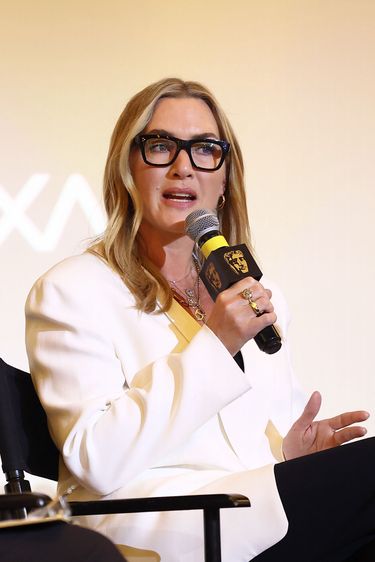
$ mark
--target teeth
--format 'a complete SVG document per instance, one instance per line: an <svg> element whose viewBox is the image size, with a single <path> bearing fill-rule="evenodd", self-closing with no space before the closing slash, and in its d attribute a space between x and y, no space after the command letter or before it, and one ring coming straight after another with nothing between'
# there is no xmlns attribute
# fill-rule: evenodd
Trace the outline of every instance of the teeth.
<svg viewBox="0 0 375 562"><path fill-rule="evenodd" d="M193 200L194 198L194 196L192 194L180 193L168 193L163 196L170 199L177 199L186 200L184 199Z"/></svg>

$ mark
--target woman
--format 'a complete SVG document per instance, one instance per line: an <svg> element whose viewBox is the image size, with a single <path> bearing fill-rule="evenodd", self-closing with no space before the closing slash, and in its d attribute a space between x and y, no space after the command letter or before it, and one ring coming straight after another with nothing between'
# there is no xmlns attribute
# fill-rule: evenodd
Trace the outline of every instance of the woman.
<svg viewBox="0 0 375 562"><path fill-rule="evenodd" d="M223 561L249 561L282 539L288 530L288 520L279 491L287 477L275 478L274 463L338 445L365 434L364 428L351 425L367 419L367 412L355 412L313 423L320 406L320 394L315 392L307 403L291 371L285 337L289 315L281 293L268 282L245 278L225 291L213 302L198 276L200 264L193 242L185 235L184 220L193 209L217 209L225 238L232 244L249 241L242 158L238 144L227 119L212 95L200 84L167 78L144 89L129 102L119 119L112 136L105 173L104 196L109 224L102 238L85 253L61 262L35 283L27 303L27 345L32 375L49 419L51 432L61 452L60 489L76 483L75 499L213 492L240 492L251 498L252 508L222 512ZM118 543L156 550L166 562L202 559L201 521L198 513L121 515L97 517L94 526ZM253 342L255 334L277 321L284 341L281 350L273 356L262 353ZM241 349L245 373L233 359ZM308 560L300 551L298 560Z"/></svg>

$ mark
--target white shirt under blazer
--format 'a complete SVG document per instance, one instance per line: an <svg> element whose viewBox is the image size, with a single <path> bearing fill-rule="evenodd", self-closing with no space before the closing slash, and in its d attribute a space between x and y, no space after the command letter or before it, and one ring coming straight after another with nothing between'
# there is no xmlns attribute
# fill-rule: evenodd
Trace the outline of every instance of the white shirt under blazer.
<svg viewBox="0 0 375 562"><path fill-rule="evenodd" d="M133 296L121 279L102 259L88 253L66 259L55 266L37 281L31 291L26 304L26 337L31 373L49 421L50 431L61 453L59 488L61 492L72 484L78 485L71 499L94 499L198 493L242 493L250 498L251 508L222 510L222 556L224 562L246 562L281 539L287 531L288 523L276 486L273 465L280 460L281 437L300 413L306 400L292 373L285 336L288 320L286 304L278 288L263 279L263 284L271 289L283 342L281 350L272 356L262 353L252 339L242 348L246 373L241 370L223 345L207 326L200 326L175 300L168 313L144 314L135 308ZM84 523L106 534L115 542L158 551L163 562L197 562L203 559L203 530L201 512L184 512L90 516Z"/></svg>

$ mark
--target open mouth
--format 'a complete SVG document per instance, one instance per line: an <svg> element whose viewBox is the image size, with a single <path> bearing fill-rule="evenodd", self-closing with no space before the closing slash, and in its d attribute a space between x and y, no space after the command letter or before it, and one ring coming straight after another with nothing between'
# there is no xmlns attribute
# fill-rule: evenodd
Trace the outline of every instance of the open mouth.
<svg viewBox="0 0 375 562"><path fill-rule="evenodd" d="M175 193L173 192L163 193L163 197L167 199L179 201L193 201L197 198L194 194L190 193L181 193L183 192Z"/></svg>

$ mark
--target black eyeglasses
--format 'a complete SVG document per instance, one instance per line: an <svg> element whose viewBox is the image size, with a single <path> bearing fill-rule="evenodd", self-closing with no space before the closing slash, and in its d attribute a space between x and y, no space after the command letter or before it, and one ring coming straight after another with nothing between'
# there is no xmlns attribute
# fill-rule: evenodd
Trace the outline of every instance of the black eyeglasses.
<svg viewBox="0 0 375 562"><path fill-rule="evenodd" d="M140 134L135 137L134 141L140 148L144 162L149 165L159 167L165 167L171 165L176 159L182 149L186 151L193 167L199 170L212 171L218 170L223 163L230 149L230 145L227 141L204 138L200 138L189 140L184 140L167 135L153 134Z"/></svg>

